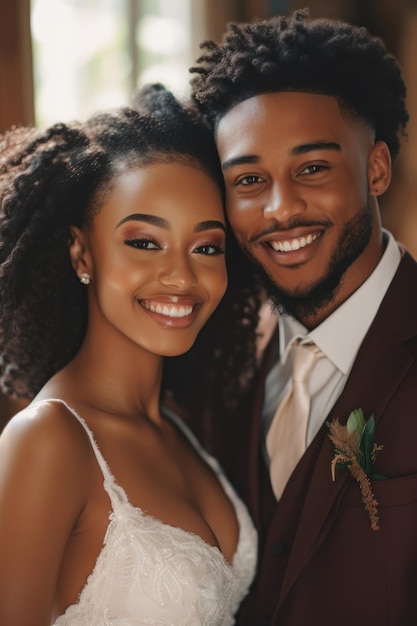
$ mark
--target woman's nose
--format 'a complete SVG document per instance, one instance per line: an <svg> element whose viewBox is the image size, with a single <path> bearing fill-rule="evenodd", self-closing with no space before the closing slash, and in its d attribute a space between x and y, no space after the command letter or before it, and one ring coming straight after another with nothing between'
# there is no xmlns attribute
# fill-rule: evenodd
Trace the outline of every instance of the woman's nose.
<svg viewBox="0 0 417 626"><path fill-rule="evenodd" d="M184 290L196 285L197 283L195 272L193 270L192 260L187 257L182 257L178 255L174 255L168 259L166 259L166 264L159 274L159 281L165 286L173 287Z"/></svg>

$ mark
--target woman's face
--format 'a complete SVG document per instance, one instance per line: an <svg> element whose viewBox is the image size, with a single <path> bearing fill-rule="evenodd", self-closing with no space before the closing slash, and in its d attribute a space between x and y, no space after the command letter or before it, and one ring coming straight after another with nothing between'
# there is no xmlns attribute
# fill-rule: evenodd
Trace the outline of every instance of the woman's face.
<svg viewBox="0 0 417 626"><path fill-rule="evenodd" d="M71 248L73 264L78 274L86 270L92 278L89 288L89 323L98 325L104 337L116 334L148 351L159 355L172 356L184 353L192 346L198 333L220 301L226 288L227 280L224 254L225 242L225 223L221 195L218 187L208 175L190 164L171 162L134 167L117 177L90 227L84 231L74 230L78 238ZM82 250L76 263L77 250Z"/></svg>

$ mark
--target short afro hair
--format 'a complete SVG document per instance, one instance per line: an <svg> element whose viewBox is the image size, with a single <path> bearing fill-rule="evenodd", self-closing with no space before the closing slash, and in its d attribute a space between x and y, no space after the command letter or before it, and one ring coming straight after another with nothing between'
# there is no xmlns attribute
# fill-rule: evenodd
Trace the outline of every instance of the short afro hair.
<svg viewBox="0 0 417 626"><path fill-rule="evenodd" d="M388 53L382 40L373 36L363 27L355 26L345 22L323 19L310 20L307 9L295 11L290 17L276 16L267 20L241 24L230 23L221 44L206 40L200 45L204 52L190 71L195 74L192 80L193 98L203 111L213 126L234 106L246 99L263 93L286 91L312 92L336 97L340 105L370 125L375 130L375 139L385 141L393 159L398 155L400 144L399 136L404 133L409 118L405 103L406 89L399 67L394 57Z"/></svg>

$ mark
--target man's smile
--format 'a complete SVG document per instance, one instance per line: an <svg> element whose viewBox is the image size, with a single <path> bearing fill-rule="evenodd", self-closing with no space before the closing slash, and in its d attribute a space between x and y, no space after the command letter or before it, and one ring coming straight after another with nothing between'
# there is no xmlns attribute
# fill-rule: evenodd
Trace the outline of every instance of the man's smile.
<svg viewBox="0 0 417 626"><path fill-rule="evenodd" d="M281 252L287 252L296 251L300 249L304 248L309 245L319 237L321 236L322 232L316 232L305 236L282 240L275 240L267 243L276 251Z"/></svg>

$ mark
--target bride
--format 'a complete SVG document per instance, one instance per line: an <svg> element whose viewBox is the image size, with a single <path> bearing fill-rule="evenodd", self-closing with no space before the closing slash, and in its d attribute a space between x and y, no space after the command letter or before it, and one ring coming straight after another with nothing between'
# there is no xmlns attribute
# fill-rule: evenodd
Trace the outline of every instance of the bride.
<svg viewBox="0 0 417 626"><path fill-rule="evenodd" d="M204 452L184 424L169 411L161 410L160 391L164 357L186 353L223 296L227 281L224 255L226 231L217 158L211 137L197 118L159 85L142 91L142 111L126 108L97 115L83 123L58 124L42 132L29 129L12 129L3 138L0 178L0 343L2 385L8 393L29 397L32 403L9 422L0 438L0 623L4 626L145 626L227 626L234 623L234 615L254 576L257 544L255 531L247 512L214 459Z"/></svg>

